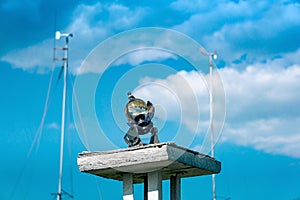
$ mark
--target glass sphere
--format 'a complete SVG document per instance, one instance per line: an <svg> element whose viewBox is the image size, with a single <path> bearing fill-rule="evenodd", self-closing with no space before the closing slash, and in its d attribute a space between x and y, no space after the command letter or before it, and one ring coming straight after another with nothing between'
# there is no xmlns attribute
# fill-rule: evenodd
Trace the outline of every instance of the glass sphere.
<svg viewBox="0 0 300 200"><path fill-rule="evenodd" d="M148 108L146 103L142 100L140 99L136 99L134 100L129 102L126 106L126 111L127 109L126 115L129 120L139 121L140 119L145 120L147 116L148 112Z"/></svg>

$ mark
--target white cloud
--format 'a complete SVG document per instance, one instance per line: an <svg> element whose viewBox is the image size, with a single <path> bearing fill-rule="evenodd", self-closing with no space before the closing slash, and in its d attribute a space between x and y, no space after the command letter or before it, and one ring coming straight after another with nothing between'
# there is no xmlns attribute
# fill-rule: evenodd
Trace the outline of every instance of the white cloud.
<svg viewBox="0 0 300 200"><path fill-rule="evenodd" d="M300 158L300 126L300 108L298 105L300 101L300 81L300 65L292 65L288 67L280 67L281 60L294 58L295 53L288 54L278 60L270 60L264 63L249 66L242 70L230 68L223 68L218 70L222 78L226 94L226 120L223 132L222 140L236 144L250 147L270 153L291 156ZM145 97L153 96L153 102L163 106L169 120L174 120L180 122L191 130L197 123L199 116L196 108L199 107L200 113L205 116L200 123L200 132L203 133L203 129L208 128L209 111L208 96L208 92L206 86L203 82L203 78L208 78L193 71L189 72L181 71L176 74L169 76L165 79L152 79L148 77L141 82L141 85L152 82L152 85L160 84L172 92L164 93L162 87L143 87L137 90L138 96ZM213 105L218 106L218 102ZM196 96L197 100L193 100Z"/></svg>
<svg viewBox="0 0 300 200"><path fill-rule="evenodd" d="M144 16L146 12L146 9L142 8L139 8L131 9L128 7L118 4L114 4L108 6L107 9L109 11L111 19L110 22L112 27L117 30L122 30L130 28L137 24Z"/></svg>
<svg viewBox="0 0 300 200"><path fill-rule="evenodd" d="M69 61L70 71L75 73L84 59L90 52L93 48L106 38L120 31L133 27L141 20L146 12L146 10L138 7L130 8L116 3L110 4L105 4L97 3L93 5L87 5L81 4L77 6L73 13L73 19L66 29L60 31L65 32L73 33L74 37L70 39L69 48ZM1 60L9 63L17 68L21 68L25 70L41 72L49 70L52 66L53 52L53 39L45 39L45 40L37 44L25 48L12 51L1 57ZM56 41L56 47L63 47L64 42ZM60 66L60 62L55 64Z"/></svg>
<svg viewBox="0 0 300 200"><path fill-rule="evenodd" d="M2 57L1 60L12 64L14 67L24 69L22 70L34 71L36 70L42 72L51 69L53 57L53 49L53 40L49 39L38 44L22 49L15 50L11 52L10 52Z"/></svg>
<svg viewBox="0 0 300 200"><path fill-rule="evenodd" d="M193 71L189 72L181 71L169 76L164 79L152 79L148 77L141 80L140 85L134 92L134 95L143 99L151 98L149 100L155 104L160 106L164 111L163 116L159 116L159 113L155 115L158 117L164 117L166 116L168 120L175 121L176 123L180 123L188 128L192 132L196 131L199 133L206 133L208 123L209 115L209 96L205 81L205 77L197 72ZM198 120L201 118L201 121Z"/></svg>
<svg viewBox="0 0 300 200"><path fill-rule="evenodd" d="M300 119L299 117L291 118L283 118L278 118L260 119L251 121L247 121L244 123L234 124L228 123L225 127L223 137L223 141L229 141L236 144L244 146L249 146L254 148L258 150L262 150L268 153L285 155L300 158L300 131L299 127Z"/></svg>
<svg viewBox="0 0 300 200"><path fill-rule="evenodd" d="M133 52L131 52L123 56L117 60L112 64L117 65L125 64L127 63L131 65L135 66L142 63L146 61L158 61L156 62L162 61L166 59L171 58L176 59L176 56L168 52L154 49L143 49L141 50L137 50Z"/></svg>
<svg viewBox="0 0 300 200"><path fill-rule="evenodd" d="M73 19L72 23L68 26L67 30L75 33L80 36L93 41L103 37L114 33L120 31L130 28L136 25L142 18L145 14L146 10L138 7L134 8L130 8L117 3L109 4L105 4L97 3L93 5L80 4L74 12L73 15Z"/></svg>
<svg viewBox="0 0 300 200"><path fill-rule="evenodd" d="M273 62L266 62L268 63L249 66L241 72L231 68L225 68L220 70L224 81L224 87L226 88L227 100L228 104L231 105L231 110L227 112L227 116L232 119L237 120L248 118L264 118L273 115L271 116L291 115L291 111L300 113L300 109L296 105L300 98L300 94L296 91L300 91L300 85L295 83L300 82L300 69L299 65L294 65L287 68L272 67Z"/></svg>
<svg viewBox="0 0 300 200"><path fill-rule="evenodd" d="M223 133L223 140L232 142L239 145L248 146L271 153L291 156L300 158L300 130L299 125L300 121L300 107L298 106L300 99L300 84L296 84L300 82L300 65L294 65L287 67L279 67L282 58L278 60L268 61L266 63L249 66L244 70L239 71L231 68L226 68L219 70L223 78L227 99L227 121ZM286 55L286 60L292 57L294 53L291 55Z"/></svg>
<svg viewBox="0 0 300 200"><path fill-rule="evenodd" d="M182 0L178 0L173 2L170 4L170 7L176 10L178 10L182 12L194 13L196 12L203 11L201 12L208 11L210 7L211 8L213 8L215 6L216 2L207 2L207 3L202 1L198 1Z"/></svg>
<svg viewBox="0 0 300 200"><path fill-rule="evenodd" d="M230 1L207 2L197 1L193 2L184 0L179 0L172 3L169 8L177 12L186 12L187 20L180 24L173 23L172 28L188 35L194 38L211 50L219 50L219 57L226 62L228 66L232 64L231 62L240 58L241 55L247 54L246 64L253 63L280 55L284 52L293 51L298 41L297 32L300 21L299 8L296 4L283 2L279 2L272 4L265 2L256 2L255 4L245 1L234 2ZM71 32L75 35L70 44L70 70L75 73L82 62L94 47L102 41L111 36L124 30L147 25L143 20L149 16L150 8L136 6L130 7L117 3L96 3L91 5L81 4L74 10L71 23L62 31ZM52 53L53 44L52 39L45 39L45 40L33 46L22 49L18 49L3 56L1 60L10 63L16 67L26 70L43 70L51 67ZM279 12L282 17L276 17ZM287 39L286 34L290 35Z"/></svg>
<svg viewBox="0 0 300 200"><path fill-rule="evenodd" d="M181 24L172 27L195 38L211 51L215 50L219 51L220 56L229 66L234 61L240 58L240 55L247 54L247 63L253 63L274 57L280 55L281 53L293 51L299 47L295 44L299 43L298 37L299 33L300 17L299 7L292 3L288 3L284 1L280 1L271 4L265 1L257 2L254 5L252 2L244 1L232 2L234 1L220 1L206 4L201 1L191 2L184 0L179 0L171 5L176 9L190 11L191 15L188 19ZM277 16L280 12L280 17Z"/></svg>

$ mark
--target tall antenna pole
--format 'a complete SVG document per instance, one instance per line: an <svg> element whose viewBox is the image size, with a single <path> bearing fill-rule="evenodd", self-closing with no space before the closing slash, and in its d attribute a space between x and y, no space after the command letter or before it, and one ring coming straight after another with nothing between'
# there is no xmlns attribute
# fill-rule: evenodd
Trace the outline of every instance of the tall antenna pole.
<svg viewBox="0 0 300 200"><path fill-rule="evenodd" d="M214 54L210 53L209 56L210 81L210 119L211 143L211 157L215 158L214 147L214 139L213 122L213 87L213 64L212 59L215 54L216 56L215 52ZM212 190L213 200L216 200L216 189L215 178L215 174L212 174Z"/></svg>
<svg viewBox="0 0 300 200"><path fill-rule="evenodd" d="M215 157L214 146L214 137L213 120L214 116L213 115L213 59L216 59L217 57L216 51L212 53L208 53L204 48L200 48L200 51L203 55L208 56L209 56L209 78L210 102L210 129L211 153L211 157L213 158ZM216 200L216 189L215 174L212 174L212 200Z"/></svg>
<svg viewBox="0 0 300 200"><path fill-rule="evenodd" d="M57 196L57 200L61 200L62 198L62 183L63 167L63 163L64 145L65 125L65 108L66 102L67 84L67 80L68 60L68 49L69 37L71 37L74 35L70 34L61 34L61 33L57 31L54 38L59 39L62 37L66 37L66 42L64 48L60 49L54 49L57 50L63 50L64 52L64 57L60 59L61 58L53 58L56 60L62 60L64 61L63 70L63 77L64 81L63 88L62 109L61 124L61 131L60 150L60 157L59 174L58 189Z"/></svg>

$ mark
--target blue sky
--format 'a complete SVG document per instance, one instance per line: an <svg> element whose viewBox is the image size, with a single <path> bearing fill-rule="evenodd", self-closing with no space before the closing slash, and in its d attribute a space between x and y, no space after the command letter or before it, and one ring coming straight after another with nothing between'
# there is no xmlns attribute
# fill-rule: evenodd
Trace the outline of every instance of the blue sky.
<svg viewBox="0 0 300 200"><path fill-rule="evenodd" d="M103 131L86 133L88 142L84 138L84 132L80 126L76 101L70 91L68 100L67 115L67 132L63 189L73 193L76 199L121 199L122 187L120 182L99 178L79 172L76 163L77 154L86 150L101 150L126 147L122 139L126 126L126 120L123 114L123 107L127 100L125 91L132 90L137 96L149 99L156 105L157 111L154 122L160 130L160 140L165 141L175 140L179 144L195 149L207 151L205 140L207 132L209 115L208 110L207 71L208 57L200 56L201 71L187 61L195 55L192 50L184 54L184 50L194 43L184 43L180 40L171 40L167 37L150 38L150 41L163 47L168 41L172 45L171 50L142 48L119 55L116 50L126 48L135 39L129 38L128 32L149 27L163 28L172 32L173 36L181 35L202 46L210 52L217 50L219 58L213 62L218 69L215 77L219 76L222 83L216 83L215 89L218 97L215 103L217 120L222 118L226 106L226 117L224 122L216 120L214 124L222 130L215 147L216 158L222 162L222 172L216 176L218 199L255 199L294 200L300 198L300 109L298 105L300 97L300 2L296 0L264 1L218 1L212 2L184 0L172 1L148 1L136 3L132 1L51 1L27 0L23 1L9 0L0 2L1 27L0 38L0 81L1 103L0 128L1 132L0 145L3 161L0 166L0 199L51 199L50 193L55 193L57 189L59 151L61 95L62 81L57 81L61 63L57 62L53 66L53 37L56 30L74 33L74 38L70 39L70 78L78 95L79 106L82 113L89 109L84 100L92 95L92 109ZM209 176L182 180L182 199L211 199L211 180ZM42 119L49 81L52 75L49 106L42 131L38 131ZM90 61L88 55L100 56L96 68L83 68ZM115 53L116 57L106 70L102 71L105 58ZM141 185L136 185L136 199L142 199ZM124 37L124 30L127 41L116 40L119 44L112 48L113 39ZM82 83L81 78L91 74L96 79ZM164 182L164 199L168 199L168 182ZM105 146L100 139L104 135L112 145ZM91 92L84 90L90 87L95 80L97 84ZM57 41L56 46L64 44ZM91 140L96 143L87 145ZM93 127L86 123L86 128Z"/></svg>

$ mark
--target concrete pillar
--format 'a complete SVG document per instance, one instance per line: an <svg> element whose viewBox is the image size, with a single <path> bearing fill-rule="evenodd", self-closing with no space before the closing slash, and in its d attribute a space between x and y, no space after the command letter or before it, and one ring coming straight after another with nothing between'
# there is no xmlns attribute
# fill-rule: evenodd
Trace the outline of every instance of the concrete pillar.
<svg viewBox="0 0 300 200"><path fill-rule="evenodd" d="M170 176L170 200L180 200L181 198L181 180L179 175L177 174L175 175Z"/></svg>
<svg viewBox="0 0 300 200"><path fill-rule="evenodd" d="M162 177L161 172L157 171L153 172L149 172L148 175L148 200L162 200Z"/></svg>
<svg viewBox="0 0 300 200"><path fill-rule="evenodd" d="M133 174L124 174L123 177L123 200L134 200L134 191L133 178Z"/></svg>

